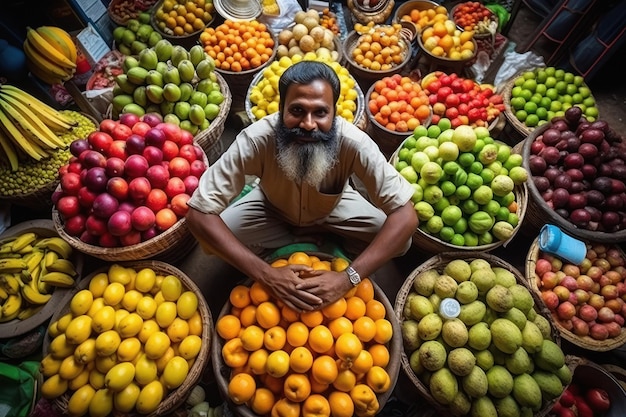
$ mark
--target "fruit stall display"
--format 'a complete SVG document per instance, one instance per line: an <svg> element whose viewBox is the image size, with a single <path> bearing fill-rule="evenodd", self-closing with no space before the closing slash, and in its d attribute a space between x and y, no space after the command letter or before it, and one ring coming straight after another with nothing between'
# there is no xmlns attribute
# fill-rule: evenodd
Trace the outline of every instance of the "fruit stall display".
<svg viewBox="0 0 626 417"><path fill-rule="evenodd" d="M255 282L237 285L230 293L229 299L215 322L215 336L211 354L211 361L221 393L238 415L248 416L273 414L280 415L307 416L313 413L324 415L373 416L383 407L394 388L400 367L397 359L401 348L400 331L389 302L384 294L372 280L364 278L362 282L336 301L318 310L298 313L275 299L262 284ZM307 253L298 251L272 261L272 267L298 264L311 266L315 270L343 271L348 265L348 260L321 253Z"/></svg>
<svg viewBox="0 0 626 417"><path fill-rule="evenodd" d="M151 24L163 37L175 43L190 48L197 43L198 35L208 26L213 22L217 13L212 0L160 0L153 8L151 14Z"/></svg>
<svg viewBox="0 0 626 417"><path fill-rule="evenodd" d="M353 24L365 24L372 23L377 24L384 23L391 14L395 5L395 0L348 0L346 4L350 12Z"/></svg>
<svg viewBox="0 0 626 417"><path fill-rule="evenodd" d="M526 183L528 176L526 169L522 166L522 155L512 152L511 147L490 137L487 127L473 127L462 125L452 128L450 120L444 118L429 127L420 126L402 143L390 160L400 174L412 184L415 191L412 199L420 224L413 238L416 245L430 253L454 250L478 251L492 249L505 243L513 238L525 216L527 201Z"/></svg>
<svg viewBox="0 0 626 417"><path fill-rule="evenodd" d="M450 16L454 22L458 27L468 31L473 31L475 37L490 37L495 35L498 27L498 16L480 2L474 1L468 1L457 4L450 11Z"/></svg>
<svg viewBox="0 0 626 417"><path fill-rule="evenodd" d="M29 71L38 78L49 84L57 84L71 79L76 71L78 53L74 42L68 32L56 26L43 26L35 28L27 27L26 31L27 35L23 45L24 52L26 55L26 60Z"/></svg>
<svg viewBox="0 0 626 417"><path fill-rule="evenodd" d="M118 25L122 26L127 25L128 21L132 19L136 19L140 17L142 13L147 13L148 10L156 4L156 0L112 0L107 7L107 12L110 18ZM149 19L147 21L149 24Z"/></svg>
<svg viewBox="0 0 626 417"><path fill-rule="evenodd" d="M120 52L125 55L137 55L143 50L149 47L154 47L158 41L164 37L150 24L150 14L147 12L141 12L135 17L129 18L124 25L118 26L112 32L114 42L114 47Z"/></svg>
<svg viewBox="0 0 626 417"><path fill-rule="evenodd" d="M626 341L625 312L623 296L626 292L626 256L618 245L611 244L587 243L587 254L579 266L541 251L536 240L530 248L526 265L526 275L531 286L552 314L553 319L563 338L576 345L591 351L608 351L622 346Z"/></svg>
<svg viewBox="0 0 626 417"><path fill-rule="evenodd" d="M393 20L395 22L401 22L403 21L412 22L416 27L418 33L421 29L427 26L431 26L437 21L441 22L447 20L448 16L448 11L446 7L435 2L427 0L415 0L405 2L396 9Z"/></svg>
<svg viewBox="0 0 626 417"><path fill-rule="evenodd" d="M189 132L172 123L165 123L158 114L150 113L140 117L132 113L124 113L119 120L104 119L97 130L84 139L74 141L70 146L73 158L59 170L60 183L53 197L54 204L52 216L58 233L78 250L104 260L135 260L156 257L175 259L186 254L188 249L195 244L195 239L190 239L184 216L188 210L187 201L197 187L199 179L208 164L205 153Z"/></svg>
<svg viewBox="0 0 626 417"><path fill-rule="evenodd" d="M158 416L172 411L184 403L205 368L212 338L212 319L206 303L195 283L181 271L169 264L158 261L139 261L130 263L113 263L95 271L81 281L73 294L51 319L46 335L41 363L41 371L44 379L40 389L42 397L53 402L59 412L71 415L105 416L113 412Z"/></svg>
<svg viewBox="0 0 626 417"><path fill-rule="evenodd" d="M395 313L401 324L404 347L401 357L402 368L420 392L440 414L457 416L516 415L545 415L572 379L572 358L565 355L561 349L559 336L549 314L529 288L524 276L510 264L490 254L479 254L468 256L462 252L447 252L433 257L414 270L404 283L396 298ZM456 304L455 314L444 305Z"/></svg>
<svg viewBox="0 0 626 417"><path fill-rule="evenodd" d="M532 178L529 182L529 205L532 209L528 224L537 230L548 220L574 236L586 241L613 242L624 240L626 220L624 208L625 187L624 146L620 135L605 121L600 120L592 122L583 116L583 110L576 105L565 110L563 117L557 117L538 128L521 144L524 157L524 164Z"/></svg>

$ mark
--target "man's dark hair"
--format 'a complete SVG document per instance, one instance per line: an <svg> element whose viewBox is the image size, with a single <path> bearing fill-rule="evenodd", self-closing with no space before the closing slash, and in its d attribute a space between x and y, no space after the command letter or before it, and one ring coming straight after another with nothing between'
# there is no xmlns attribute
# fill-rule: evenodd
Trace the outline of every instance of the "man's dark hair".
<svg viewBox="0 0 626 417"><path fill-rule="evenodd" d="M334 70L328 65L324 63L315 61L301 61L292 65L285 70L281 76L279 81L280 109L282 110L284 106L284 97L286 97L288 87L295 83L296 84L306 85L316 80L321 80L330 84L333 94L334 103L336 106L340 93L340 81Z"/></svg>

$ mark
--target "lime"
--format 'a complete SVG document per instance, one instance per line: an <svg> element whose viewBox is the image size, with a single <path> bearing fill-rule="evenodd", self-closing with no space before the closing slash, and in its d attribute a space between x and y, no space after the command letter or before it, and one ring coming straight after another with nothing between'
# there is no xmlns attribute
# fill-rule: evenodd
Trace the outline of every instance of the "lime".
<svg viewBox="0 0 626 417"><path fill-rule="evenodd" d="M448 180L444 181L440 184L440 187L443 193L443 195L447 197L455 194L456 190L456 186L451 181Z"/></svg>
<svg viewBox="0 0 626 417"><path fill-rule="evenodd" d="M450 119L446 118L441 118L437 124L441 131L443 131L447 130L451 128L451 123Z"/></svg>
<svg viewBox="0 0 626 417"><path fill-rule="evenodd" d="M528 115L533 114L536 112L537 108L538 107L536 103L532 101L528 102L524 105L524 112L525 110Z"/></svg>
<svg viewBox="0 0 626 417"><path fill-rule="evenodd" d="M414 205L414 207L417 213L418 219L421 221L426 221L431 218L434 214L434 210L432 206L428 203L424 201L420 201Z"/></svg>
<svg viewBox="0 0 626 417"><path fill-rule="evenodd" d="M443 227L443 222L440 216L434 215L426 222L425 229L426 229L428 233L433 234L439 233L439 232Z"/></svg>
<svg viewBox="0 0 626 417"><path fill-rule="evenodd" d="M514 80L514 86L517 87L522 87L520 86L524 83L525 79L522 75Z"/></svg>
<svg viewBox="0 0 626 417"><path fill-rule="evenodd" d="M416 141L415 145L415 149L419 151L423 151L426 147L431 146L438 146L438 142L436 138L432 138L427 136L420 136Z"/></svg>
<svg viewBox="0 0 626 417"><path fill-rule="evenodd" d="M456 173L456 171L460 168L459 164L455 161L449 161L444 163L443 167L444 173L448 175L452 175Z"/></svg>
<svg viewBox="0 0 626 417"><path fill-rule="evenodd" d="M580 86L578 90L579 93L582 94L583 98L586 98L591 96L591 91L588 87L584 86Z"/></svg>
<svg viewBox="0 0 626 417"><path fill-rule="evenodd" d="M457 187L464 185L467 180L468 174L463 170L457 170L457 171L454 176L454 179L452 179L454 183Z"/></svg>
<svg viewBox="0 0 626 417"><path fill-rule="evenodd" d="M463 217L462 217L453 225L453 229L454 229L456 233L461 234L465 232L466 232L468 226L467 219Z"/></svg>
<svg viewBox="0 0 626 417"><path fill-rule="evenodd" d="M574 75L573 83L578 86L582 86L584 82L584 78L582 76L578 75L577 75L575 77Z"/></svg>
<svg viewBox="0 0 626 417"><path fill-rule="evenodd" d="M446 196L442 196L437 202L433 204L433 208L434 208L436 213L440 213L447 207L451 205L449 200Z"/></svg>
<svg viewBox="0 0 626 417"><path fill-rule="evenodd" d="M519 216L515 213L509 213L507 222L513 226L514 227L516 227L518 225L519 221Z"/></svg>
<svg viewBox="0 0 626 417"><path fill-rule="evenodd" d="M473 191L472 197L475 202L480 205L484 205L491 201L493 197L493 192L490 187L485 185L481 185Z"/></svg>
<svg viewBox="0 0 626 417"><path fill-rule="evenodd" d="M464 152L459 155L458 162L461 166L466 167L470 166L475 160L475 156L473 153L469 152Z"/></svg>
<svg viewBox="0 0 626 417"><path fill-rule="evenodd" d="M568 84L564 81L560 80L562 81L557 81L555 88L559 94L563 94L566 92L567 86Z"/></svg>
<svg viewBox="0 0 626 417"><path fill-rule="evenodd" d="M483 169L479 174L483 179L483 184L489 184L493 179L495 176L495 172L490 169Z"/></svg>
<svg viewBox="0 0 626 417"><path fill-rule="evenodd" d="M491 233L489 232L485 232L479 235L478 236L478 244L481 245L487 245L493 243L493 237Z"/></svg>
<svg viewBox="0 0 626 417"><path fill-rule="evenodd" d="M521 92L522 92L522 89L521 84L520 86L516 86L512 88L511 93L511 97L516 98L514 97L519 97Z"/></svg>
<svg viewBox="0 0 626 417"><path fill-rule="evenodd" d="M562 79L568 83L573 84L575 76L574 74L570 72L566 72L563 77L564 78Z"/></svg>
<svg viewBox="0 0 626 417"><path fill-rule="evenodd" d="M560 101L564 103L568 103L572 104L573 102L572 96L568 94L564 94L560 97Z"/></svg>
<svg viewBox="0 0 626 417"><path fill-rule="evenodd" d="M439 236L441 240L447 242L451 241L455 234L454 230L452 227L448 226L444 226L439 232Z"/></svg>
<svg viewBox="0 0 626 417"><path fill-rule="evenodd" d="M550 110L548 112L548 119L546 120L553 120L551 119L555 117L555 112Z"/></svg>
<svg viewBox="0 0 626 417"><path fill-rule="evenodd" d="M547 120L548 112L548 110L547 109L543 107L539 107L535 113L540 120Z"/></svg>
<svg viewBox="0 0 626 417"><path fill-rule="evenodd" d="M465 246L477 246L478 244L478 238L476 234L470 231L466 231L463 235L464 240L465 242Z"/></svg>
<svg viewBox="0 0 626 417"><path fill-rule="evenodd" d="M499 201L501 206L505 206L508 207L514 200L515 202L515 194L512 192L510 192L504 196L499 197Z"/></svg>
<svg viewBox="0 0 626 417"><path fill-rule="evenodd" d="M585 111L585 115L588 119L589 118L593 117L594 119L597 118L599 113L597 107L593 106L589 106Z"/></svg>
<svg viewBox="0 0 626 417"><path fill-rule="evenodd" d="M473 153L477 154L483 149L485 145L485 141L482 139L478 140L477 140L472 150Z"/></svg>
<svg viewBox="0 0 626 417"><path fill-rule="evenodd" d="M542 95L540 96L544 96L546 91L547 91L547 86L544 84L537 84L537 86L535 90L536 93Z"/></svg>
<svg viewBox="0 0 626 417"><path fill-rule="evenodd" d="M524 122L528 127L534 127L538 125L539 121L539 117L535 114L531 114L530 113Z"/></svg>
<svg viewBox="0 0 626 417"><path fill-rule="evenodd" d="M421 124L414 129L413 136L416 138L418 138L422 136L427 136L427 128Z"/></svg>
<svg viewBox="0 0 626 417"><path fill-rule="evenodd" d="M555 100L550 103L549 111L555 112L561 110L562 106L562 103L556 100Z"/></svg>
<svg viewBox="0 0 626 417"><path fill-rule="evenodd" d="M555 67L546 67L544 70L546 74L546 75L550 76L554 76L556 69Z"/></svg>
<svg viewBox="0 0 626 417"><path fill-rule="evenodd" d="M454 205L449 205L443 209L441 213L441 217L445 225L452 226L461 218L463 213L459 207Z"/></svg>
<svg viewBox="0 0 626 417"><path fill-rule="evenodd" d="M464 213L468 215L470 215L476 212L479 208L478 204L474 201L470 199L466 200L462 203L461 208Z"/></svg>
<svg viewBox="0 0 626 417"><path fill-rule="evenodd" d="M482 139L485 143L489 143L490 137L490 133L487 127L483 126L479 126L474 128L474 131L477 137L477 139Z"/></svg>
<svg viewBox="0 0 626 417"><path fill-rule="evenodd" d="M468 174L471 173L475 174L479 174L483 169L483 166L481 162L477 161L475 161L470 165Z"/></svg>
<svg viewBox="0 0 626 417"><path fill-rule="evenodd" d="M486 203L485 204L482 208L482 210L488 213L489 215L494 216L496 215L501 207L499 203L495 200L491 200Z"/></svg>
<svg viewBox="0 0 626 417"><path fill-rule="evenodd" d="M538 83L544 83L548 75L547 74L543 69L538 69L536 75L536 79Z"/></svg>
<svg viewBox="0 0 626 417"><path fill-rule="evenodd" d="M512 153L509 157L503 164L504 168L511 170L511 168L518 166L518 167L522 165L523 159L522 155L517 153Z"/></svg>
<svg viewBox="0 0 626 417"><path fill-rule="evenodd" d="M572 84L568 84L566 88L567 95L568 94L572 95L578 92L578 88L576 85Z"/></svg>
<svg viewBox="0 0 626 417"><path fill-rule="evenodd" d="M421 137L416 135L412 135L405 139L402 145L402 147L408 150L409 149L415 148L417 140L417 137ZM422 128L425 130L426 128L420 125L416 129Z"/></svg>
<svg viewBox="0 0 626 417"><path fill-rule="evenodd" d="M537 84L536 80L534 79L528 79L522 84L522 88L525 90L528 90L532 92L534 92L536 88Z"/></svg>
<svg viewBox="0 0 626 417"><path fill-rule="evenodd" d="M522 75L522 76L524 79L525 80L534 80L536 76L535 72L533 71L525 71Z"/></svg>
<svg viewBox="0 0 626 417"><path fill-rule="evenodd" d="M507 207L499 207L495 215L496 220L499 221L507 221L509 216L510 212Z"/></svg>
<svg viewBox="0 0 626 417"><path fill-rule="evenodd" d="M427 136L431 138L437 138L441 132L443 130L437 125L431 125L428 127L428 131Z"/></svg>
<svg viewBox="0 0 626 417"><path fill-rule="evenodd" d="M405 148L403 148L398 151L398 160L401 161L408 161L409 151L410 153L409 149Z"/></svg>
<svg viewBox="0 0 626 417"><path fill-rule="evenodd" d="M513 97L515 98L511 98L510 102L511 106L514 110L519 110L523 108L523 107L526 102L522 97Z"/></svg>
<svg viewBox="0 0 626 417"><path fill-rule="evenodd" d="M530 102L532 102L538 105L540 105L539 104L543 98L543 97L541 94L535 93L531 98Z"/></svg>
<svg viewBox="0 0 626 417"><path fill-rule="evenodd" d="M526 120L527 116L528 116L526 111L522 110L519 110L515 112L515 113L516 118L520 121L523 122Z"/></svg>
<svg viewBox="0 0 626 417"><path fill-rule="evenodd" d="M555 87L555 86L557 82L556 78L549 76L545 81L544 83L548 89L551 88Z"/></svg>
<svg viewBox="0 0 626 417"><path fill-rule="evenodd" d="M552 101L549 97L545 97L545 95L541 100L539 104L539 107L542 107L546 109L549 109Z"/></svg>
<svg viewBox="0 0 626 417"><path fill-rule="evenodd" d="M555 70L554 75L557 80L564 80L565 70L559 68Z"/></svg>
<svg viewBox="0 0 626 417"><path fill-rule="evenodd" d="M594 98L591 96L584 98L583 103L584 104L589 107L595 106L596 103Z"/></svg>
<svg viewBox="0 0 626 417"><path fill-rule="evenodd" d="M527 101L529 101L531 98L534 92L534 91L527 89L523 89L520 94L520 97L522 97Z"/></svg>
<svg viewBox="0 0 626 417"><path fill-rule="evenodd" d="M408 166L408 164L407 162L403 160L399 160L395 165L395 169L399 172L401 171Z"/></svg>
<svg viewBox="0 0 626 417"><path fill-rule="evenodd" d="M465 240L463 235L458 233L453 236L454 237L450 240L450 244L458 246L465 246Z"/></svg>
<svg viewBox="0 0 626 417"><path fill-rule="evenodd" d="M572 94L572 102L575 104L583 103L584 98L581 96L583 95L578 92Z"/></svg>
<svg viewBox="0 0 626 417"><path fill-rule="evenodd" d="M454 195L460 199L461 200L465 200L471 196L471 189L466 185L461 185L456 188Z"/></svg>
<svg viewBox="0 0 626 417"><path fill-rule="evenodd" d="M446 142L451 142L454 135L454 129L450 128L449 129L443 130L440 134L437 139L439 144Z"/></svg>

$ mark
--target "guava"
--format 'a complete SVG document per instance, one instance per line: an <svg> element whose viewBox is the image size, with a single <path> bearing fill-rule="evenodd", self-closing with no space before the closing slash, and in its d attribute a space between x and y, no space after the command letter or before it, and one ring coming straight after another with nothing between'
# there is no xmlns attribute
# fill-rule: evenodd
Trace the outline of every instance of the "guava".
<svg viewBox="0 0 626 417"><path fill-rule="evenodd" d="M447 358L447 365L451 372L458 376L466 376L471 372L475 365L476 360L473 353L468 349L463 347L459 347L450 351Z"/></svg>
<svg viewBox="0 0 626 417"><path fill-rule="evenodd" d="M430 269L420 272L415 278L413 284L413 289L420 295L427 297L433 293L434 285L440 274L434 269Z"/></svg>
<svg viewBox="0 0 626 417"><path fill-rule="evenodd" d="M467 125L460 125L454 129L452 136L452 140L458 147L461 152L467 152L472 151L476 143L477 136L473 128Z"/></svg>
<svg viewBox="0 0 626 417"><path fill-rule="evenodd" d="M444 273L450 276L454 279L459 283L469 280L471 273L471 269L468 262L462 259L454 259L447 264L444 268Z"/></svg>
<svg viewBox="0 0 626 417"><path fill-rule="evenodd" d="M445 347L440 343L430 339L422 344L419 349L419 360L421 365L426 369L430 371L436 371L444 367L447 359L447 355Z"/></svg>

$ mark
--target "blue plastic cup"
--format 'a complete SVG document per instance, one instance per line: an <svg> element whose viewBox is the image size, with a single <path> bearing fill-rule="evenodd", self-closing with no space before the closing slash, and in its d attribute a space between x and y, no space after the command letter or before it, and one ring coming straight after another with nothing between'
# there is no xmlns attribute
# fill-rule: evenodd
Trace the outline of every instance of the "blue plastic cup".
<svg viewBox="0 0 626 417"><path fill-rule="evenodd" d="M580 265L586 256L587 250L584 242L574 238L563 232L557 226L546 224L541 228L539 236L539 247L541 251L554 255L575 265Z"/></svg>

